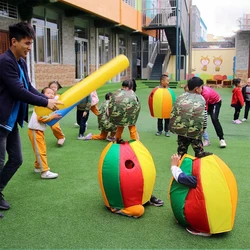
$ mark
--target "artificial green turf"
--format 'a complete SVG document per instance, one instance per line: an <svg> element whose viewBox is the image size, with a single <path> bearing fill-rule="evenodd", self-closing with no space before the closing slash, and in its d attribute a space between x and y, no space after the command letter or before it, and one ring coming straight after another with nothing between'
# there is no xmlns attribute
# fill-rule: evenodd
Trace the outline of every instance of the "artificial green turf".
<svg viewBox="0 0 250 250"><path fill-rule="evenodd" d="M23 148L24 163L12 179L4 191L5 197L11 205L11 210L2 212L5 216L0 222L0 249L94 249L98 248L115 249L189 249L235 249L250 248L249 211L250 200L249 191L250 168L249 163L250 136L249 121L240 125L232 124L233 110L230 106L231 96L231 89L217 89L223 99L220 120L223 126L227 145L226 149L221 149L210 119L208 129L211 145L205 149L214 153L227 163L235 175L238 185L239 196L235 226L231 232L207 238L191 235L175 222L168 198L168 188L171 177L169 166L170 156L177 151L176 135L171 134L171 137L155 136L156 128L156 120L150 116L148 108L147 99L152 89L139 84L137 93L141 101L142 109L137 124L141 142L146 146L151 153L157 170L157 175L154 194L165 201L164 207L146 206L144 215L139 220L113 214L105 208L99 186L97 175L99 157L107 142L103 141L77 141L78 129L74 127L75 119L75 110L71 111L60 123L66 138L65 145L59 149L49 127L46 131L46 137L49 165L51 170L60 173L57 180L41 180L38 174L33 173L34 161L34 155L27 134L27 127L20 130ZM120 84L107 84L98 91L100 100L104 100L104 93L120 88ZM96 118L91 112L87 132L98 133ZM177 96L182 93L184 89L173 89ZM125 129L123 139L129 139L128 129ZM193 154L191 146L189 152Z"/></svg>

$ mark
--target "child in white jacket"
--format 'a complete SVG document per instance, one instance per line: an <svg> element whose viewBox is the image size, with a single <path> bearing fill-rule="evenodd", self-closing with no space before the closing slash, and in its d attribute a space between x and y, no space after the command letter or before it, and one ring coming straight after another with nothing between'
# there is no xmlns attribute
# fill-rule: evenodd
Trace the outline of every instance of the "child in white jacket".
<svg viewBox="0 0 250 250"><path fill-rule="evenodd" d="M41 173L41 178L44 179L54 179L58 177L58 174L56 173L51 172L49 167L48 166L46 148L46 144L45 139L44 132L46 128L46 122L47 122L53 119L57 119L61 118L61 116L55 113L53 113L49 116L42 116L44 117L39 116L38 117L34 110L28 124L28 133L30 141L31 141L32 147L36 157L35 166L34 172L39 173ZM50 99L54 99L54 94L53 90L48 87L45 87L42 91L42 93Z"/></svg>

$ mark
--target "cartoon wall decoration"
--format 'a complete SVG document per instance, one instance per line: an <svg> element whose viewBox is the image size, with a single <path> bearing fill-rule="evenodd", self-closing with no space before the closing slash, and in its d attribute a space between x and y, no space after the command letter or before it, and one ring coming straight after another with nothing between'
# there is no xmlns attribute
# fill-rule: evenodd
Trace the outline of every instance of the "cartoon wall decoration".
<svg viewBox="0 0 250 250"><path fill-rule="evenodd" d="M201 56L200 62L201 64L201 70L203 71L207 71L207 67L210 62L210 60L207 55L206 57L202 56Z"/></svg>
<svg viewBox="0 0 250 250"><path fill-rule="evenodd" d="M221 56L217 57L214 56L214 58L213 62L215 66L215 71L218 72L220 71L222 62L223 62L223 58L222 60Z"/></svg>

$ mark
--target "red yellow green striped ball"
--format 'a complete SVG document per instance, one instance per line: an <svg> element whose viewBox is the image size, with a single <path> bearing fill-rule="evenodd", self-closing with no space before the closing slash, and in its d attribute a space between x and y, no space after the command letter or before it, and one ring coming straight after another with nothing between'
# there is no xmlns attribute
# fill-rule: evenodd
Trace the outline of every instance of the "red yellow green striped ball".
<svg viewBox="0 0 250 250"><path fill-rule="evenodd" d="M114 208L121 209L132 206L145 204L151 197L155 181L156 171L154 163L150 153L140 141L130 141L123 144L119 144L109 143L102 152L99 162L98 174L99 182L105 205L109 208Z"/></svg>
<svg viewBox="0 0 250 250"><path fill-rule="evenodd" d="M176 98L175 94L173 90L169 88L165 88L155 87L149 96L148 101L149 108L151 116L157 118L162 118L166 119L170 118L171 111L176 99Z"/></svg>
<svg viewBox="0 0 250 250"><path fill-rule="evenodd" d="M203 158L197 158L187 155L183 156L180 166L181 170L188 175L193 175L197 177L197 188L190 188L178 183L173 179L170 185L170 197L172 209L175 217L178 223L186 227L190 227L201 232L213 234L231 231L233 227L235 218L238 193L237 190L237 184L234 175L227 165L217 156L213 154L214 155L207 156Z"/></svg>

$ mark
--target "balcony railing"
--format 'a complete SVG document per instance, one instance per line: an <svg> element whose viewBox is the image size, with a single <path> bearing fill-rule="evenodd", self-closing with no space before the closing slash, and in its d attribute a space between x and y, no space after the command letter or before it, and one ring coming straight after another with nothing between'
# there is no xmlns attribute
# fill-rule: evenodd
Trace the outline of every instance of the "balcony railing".
<svg viewBox="0 0 250 250"><path fill-rule="evenodd" d="M246 31L250 31L250 15L247 15L247 17L243 17L238 19L239 25L239 30L244 31L244 30Z"/></svg>

